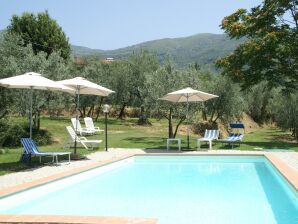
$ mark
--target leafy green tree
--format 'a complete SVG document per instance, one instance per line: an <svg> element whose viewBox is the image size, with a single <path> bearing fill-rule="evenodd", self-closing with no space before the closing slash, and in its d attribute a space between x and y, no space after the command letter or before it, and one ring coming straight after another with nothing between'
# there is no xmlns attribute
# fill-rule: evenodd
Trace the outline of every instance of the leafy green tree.
<svg viewBox="0 0 298 224"><path fill-rule="evenodd" d="M266 82L261 82L261 83L249 88L243 92L245 103L246 101L247 107L247 112L253 119L255 121L260 124L261 124L272 121L273 119L273 114L271 105L279 91L280 90L276 88L272 89L268 88L268 86Z"/></svg>
<svg viewBox="0 0 298 224"><path fill-rule="evenodd" d="M22 40L18 37L16 35L12 35L5 33L5 39L3 34L0 38L0 79L9 77L18 74L20 74L19 63L22 63L22 59L24 58L32 52L32 48L29 46L25 48L21 46ZM16 90L8 89L0 86L0 105L1 103L0 112L0 118L4 117L14 110L15 105L14 100L20 91Z"/></svg>
<svg viewBox="0 0 298 224"><path fill-rule="evenodd" d="M281 95L277 95L274 100L272 106L271 110L273 113L278 126L285 130L289 130L292 132L292 136L296 138L296 141L298 141L298 106L297 108L298 102L298 93L296 92L294 93Z"/></svg>
<svg viewBox="0 0 298 224"><path fill-rule="evenodd" d="M241 82L243 89L266 80L270 87L280 86L289 90L296 90L298 82L298 13L297 0L264 0L262 4L255 7L248 11L244 9L239 9L234 13L224 18L221 24L222 29L232 38L245 38L245 42L239 45L233 53L217 61L217 66L222 68L223 74L230 76L235 82Z"/></svg>
<svg viewBox="0 0 298 224"><path fill-rule="evenodd" d="M225 123L229 122L236 118L241 118L242 114L246 109L245 103L241 93L239 85L232 82L229 78L224 76L207 73L200 76L201 81L202 90L219 96L220 97L204 102L204 106L202 110L203 119L211 123L215 123L219 120Z"/></svg>
<svg viewBox="0 0 298 224"><path fill-rule="evenodd" d="M70 74L69 69L69 64L61 57L59 53L54 52L49 56L44 52L34 53L31 45L26 46L24 47L20 45L21 41L17 35L9 34L0 40L0 78L4 78L22 74L29 71L32 71L40 73L50 79L57 80L69 77ZM33 107L34 125L36 129L40 128L40 113L47 110L51 113L57 113L57 110L61 111L67 107L70 95L69 94L57 93L46 91L41 91L35 90L33 93ZM16 113L25 116L29 110L28 104L29 100L29 91L25 89L14 89L0 88L0 95L1 113Z"/></svg>
<svg viewBox="0 0 298 224"><path fill-rule="evenodd" d="M111 84L112 88L115 92L111 97L113 102L119 109L118 118L120 119L124 119L125 115L125 108L129 106L135 106L135 103L138 98L136 94L137 91L139 86L139 80L134 77L133 66L129 61L121 61L117 62L118 61L114 62L110 65L111 79Z"/></svg>
<svg viewBox="0 0 298 224"><path fill-rule="evenodd" d="M111 81L110 70L109 65L105 64L104 64L97 58L86 58L85 61L85 65L82 71L82 75L91 81L108 88L113 89L111 86ZM101 111L101 107L104 101L104 97L97 96L93 96L87 95L89 96L82 96L80 102L81 100L81 116L88 116L93 117L97 120Z"/></svg>
<svg viewBox="0 0 298 224"><path fill-rule="evenodd" d="M23 39L23 43L25 46L29 44L31 45L36 55L40 51L46 52L48 57L53 51L58 51L63 58L66 59L70 57L71 50L70 45L68 39L62 29L55 20L52 19L47 11L36 14L26 12L22 14L22 16L13 15L11 20L11 24L7 28L10 33L14 33L19 35Z"/></svg>
<svg viewBox="0 0 298 224"><path fill-rule="evenodd" d="M141 50L141 51L133 53L130 58L129 61L132 71L132 77L134 81L134 88L132 89L132 93L134 97L133 101L133 105L140 108L140 112L139 119L137 123L140 125L145 125L150 124L150 123L147 116L148 112L146 107L145 106L144 102L146 98L148 93L145 84L147 77L151 75L152 73L156 72L159 67L159 64L156 55L149 52L145 50Z"/></svg>
<svg viewBox="0 0 298 224"><path fill-rule="evenodd" d="M144 104L146 107L150 109L150 115L156 117L160 119L165 117L168 121L168 131L169 138L174 138L178 131L179 127L186 119L186 107L185 103L174 103L157 99L163 96L170 92L178 90L190 86L195 87L198 82L198 73L191 71L180 71L176 69L172 63L169 60L165 65L161 67L156 71L147 76L146 83L147 92L146 97ZM189 114L193 114L197 108L192 104L190 107Z"/></svg>

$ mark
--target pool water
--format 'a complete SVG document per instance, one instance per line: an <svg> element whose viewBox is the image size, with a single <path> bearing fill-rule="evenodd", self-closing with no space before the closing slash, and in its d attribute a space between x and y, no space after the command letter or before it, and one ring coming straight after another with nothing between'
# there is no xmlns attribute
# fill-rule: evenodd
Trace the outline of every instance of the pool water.
<svg viewBox="0 0 298 224"><path fill-rule="evenodd" d="M271 224L291 224L298 223L298 194L281 176L270 163L263 156L143 156L138 156L86 172L0 199L0 214L69 215L106 216L129 217L157 218L159 224L193 224L197 223L204 224L250 224L254 223Z"/></svg>

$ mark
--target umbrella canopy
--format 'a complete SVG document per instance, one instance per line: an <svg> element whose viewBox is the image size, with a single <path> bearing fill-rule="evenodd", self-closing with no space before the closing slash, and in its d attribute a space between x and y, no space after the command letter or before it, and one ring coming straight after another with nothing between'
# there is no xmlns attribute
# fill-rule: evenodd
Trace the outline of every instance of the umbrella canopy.
<svg viewBox="0 0 298 224"><path fill-rule="evenodd" d="M51 80L44 77L41 74L33 72L24 73L26 74L11 77L2 79L0 81L0 86L8 88L16 88L29 89L50 90L56 90L68 92L72 93L76 92L74 90L64 85Z"/></svg>
<svg viewBox="0 0 298 224"><path fill-rule="evenodd" d="M76 78L59 81L56 83L59 83L77 90L77 93L79 90L79 94L90 95L107 96L111 93L113 93L115 92L107 88L101 86L86 79L82 77L76 77Z"/></svg>
<svg viewBox="0 0 298 224"><path fill-rule="evenodd" d="M219 96L215 95L193 89L189 87L187 87L187 88L172 92L171 92L159 99L161 100L165 100L173 102L185 102L187 103L186 112L187 124L188 122L188 114L189 102L201 102L206 101L210 99L218 97ZM189 123L187 126L187 148L189 148Z"/></svg>
<svg viewBox="0 0 298 224"><path fill-rule="evenodd" d="M41 75L41 74L33 72L24 73L26 74L11 77L2 79L0 79L0 86L8 88L10 88L31 89L30 104L30 138L32 138L32 90L35 89L43 90L62 91L72 93L76 92L72 89L56 82L46 78Z"/></svg>
<svg viewBox="0 0 298 224"><path fill-rule="evenodd" d="M160 98L161 100L165 100L173 102L201 102L206 101L213 98L218 97L218 96L204 92L192 89L193 88L188 87L188 88L183 89L166 94L164 97Z"/></svg>
<svg viewBox="0 0 298 224"><path fill-rule="evenodd" d="M86 79L82 77L78 77L70 79L59 81L57 82L72 88L76 90L77 98L77 107L76 124L75 131L77 132L78 117L78 113L79 103L80 103L79 98L80 94L88 95L107 96L112 93L114 93L115 92L107 88L101 86ZM76 148L77 142L75 137L74 154L76 154Z"/></svg>

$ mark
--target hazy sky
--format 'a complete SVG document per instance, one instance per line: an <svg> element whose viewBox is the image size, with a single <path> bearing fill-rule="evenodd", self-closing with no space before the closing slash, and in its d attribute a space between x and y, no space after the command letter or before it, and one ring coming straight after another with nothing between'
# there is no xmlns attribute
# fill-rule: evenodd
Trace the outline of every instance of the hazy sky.
<svg viewBox="0 0 298 224"><path fill-rule="evenodd" d="M14 14L21 15L23 11L37 12L48 10L51 17L55 19L69 38L71 44L79 45L99 49L114 49L131 45L146 41L170 37L182 37L200 33L223 33L219 26L223 17L229 15L239 8L246 8L248 9L261 3L261 0L79 0L0 0L0 30L5 28L9 25L11 16Z"/></svg>

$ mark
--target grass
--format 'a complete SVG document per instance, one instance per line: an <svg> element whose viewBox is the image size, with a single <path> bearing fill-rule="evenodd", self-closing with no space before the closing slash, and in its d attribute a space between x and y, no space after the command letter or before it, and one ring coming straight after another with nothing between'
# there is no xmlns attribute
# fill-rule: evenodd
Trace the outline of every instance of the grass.
<svg viewBox="0 0 298 224"><path fill-rule="evenodd" d="M151 119L153 126L140 126L136 125L136 119L119 120L115 119L109 119L108 124L108 144L110 148L132 148L155 149L166 149L167 129L167 120L157 120ZM234 149L241 150L281 149L298 151L298 143L292 140L289 133L287 133L277 128L263 128L250 133L246 134L241 145L239 146L235 146ZM41 127L48 130L52 135L54 143L50 145L40 147L40 151L66 151L63 147L64 143L68 138L65 126L70 125L70 118L56 120L48 118L42 118L41 123ZM0 175L19 171L28 168L28 166L19 162L18 162L22 152L22 148L5 148L6 153L0 155ZM213 147L213 149L229 149L232 147L217 142ZM190 145L194 150L196 147L196 136L194 134L190 139ZM79 147L78 152L82 154L87 154L94 151ZM182 134L178 135L182 140L182 147L186 147L186 136ZM40 165L37 159L33 159L30 167L36 168ZM100 139L104 140L104 134L87 137L93 139ZM103 129L104 127L104 121L102 118L95 124ZM104 150L104 143L96 150ZM209 147L206 145L202 145L202 147Z"/></svg>

